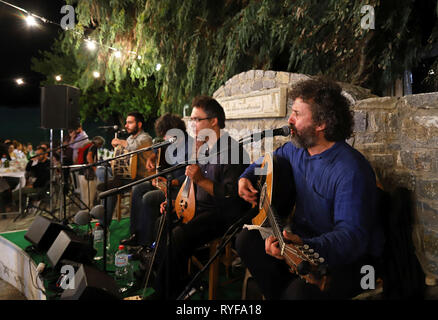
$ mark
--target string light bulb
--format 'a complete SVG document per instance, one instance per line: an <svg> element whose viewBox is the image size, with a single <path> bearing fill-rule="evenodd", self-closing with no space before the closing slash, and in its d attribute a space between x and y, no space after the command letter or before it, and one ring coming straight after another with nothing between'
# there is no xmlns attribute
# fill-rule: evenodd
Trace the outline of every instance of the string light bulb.
<svg viewBox="0 0 438 320"><path fill-rule="evenodd" d="M116 51L114 54L115 57L117 58L121 58L122 57L122 53L120 51Z"/></svg>
<svg viewBox="0 0 438 320"><path fill-rule="evenodd" d="M28 26L31 27L37 26L38 24L36 20L32 15L28 15L25 19Z"/></svg>
<svg viewBox="0 0 438 320"><path fill-rule="evenodd" d="M14 81L19 85L20 85L20 86L24 84L24 80L22 78L18 78Z"/></svg>
<svg viewBox="0 0 438 320"><path fill-rule="evenodd" d="M62 79L61 75L57 75L56 77L55 75L55 80L59 82L59 81L63 80Z"/></svg>
<svg viewBox="0 0 438 320"><path fill-rule="evenodd" d="M97 79L98 78L100 77L100 73L98 71L94 71L93 73L93 77Z"/></svg>
<svg viewBox="0 0 438 320"><path fill-rule="evenodd" d="M87 47L90 51L94 51L96 49L96 45L94 41L90 40L86 40L86 45Z"/></svg>
<svg viewBox="0 0 438 320"><path fill-rule="evenodd" d="M158 63L155 68L157 72L158 71L161 69L161 65L162 64Z"/></svg>

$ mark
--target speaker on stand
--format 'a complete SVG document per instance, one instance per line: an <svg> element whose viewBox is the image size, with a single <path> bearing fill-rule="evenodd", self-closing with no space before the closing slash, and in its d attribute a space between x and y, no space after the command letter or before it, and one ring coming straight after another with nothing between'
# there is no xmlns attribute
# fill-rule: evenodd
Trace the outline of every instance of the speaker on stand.
<svg viewBox="0 0 438 320"><path fill-rule="evenodd" d="M43 128L50 129L50 149L53 150L53 129L60 129L60 140L61 146L63 141L63 129L75 129L80 126L79 104L80 90L76 87L65 85L49 85L41 88L41 127ZM53 212L53 204L52 200L54 191L53 182L53 169L50 172L50 196L50 211ZM50 155L50 162L53 167L53 153L51 150ZM60 157L62 166L63 152L61 147ZM62 205L65 206L65 196L62 202L61 200ZM62 181L62 188L64 188L65 181ZM63 211L61 206L60 211L60 215ZM65 222L65 216L64 220L60 218L59 220Z"/></svg>

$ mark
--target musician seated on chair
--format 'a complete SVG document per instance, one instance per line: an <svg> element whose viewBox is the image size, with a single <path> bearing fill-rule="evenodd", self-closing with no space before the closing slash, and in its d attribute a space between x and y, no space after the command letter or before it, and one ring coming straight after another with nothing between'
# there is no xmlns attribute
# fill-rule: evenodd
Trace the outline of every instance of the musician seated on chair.
<svg viewBox="0 0 438 320"><path fill-rule="evenodd" d="M105 183L105 171L96 171L97 178L100 183L96 186L99 192L119 187L135 180L143 178L149 174L146 168L146 164L147 158L151 156L152 151L146 151L132 156L124 157L114 161L112 165L112 172L108 176L109 180ZM121 154L134 151L152 145L152 139L150 135L144 131L144 118L142 114L138 112L132 112L127 115L125 127L126 131L130 134L126 140L114 138L111 143L114 148L118 150L115 153ZM107 220L110 224L116 201L116 196L111 196L107 198ZM130 165L131 157L137 159L135 167ZM100 223L104 225L103 219Z"/></svg>
<svg viewBox="0 0 438 320"><path fill-rule="evenodd" d="M50 181L50 160L49 160L46 152L47 150L43 147L39 146L36 150L36 157L28 161L26 168L26 173L28 177L25 187L21 189L22 199L22 203L23 205L27 194L37 194L45 191ZM14 202L18 202L19 198L19 190L13 190L12 197Z"/></svg>
<svg viewBox="0 0 438 320"><path fill-rule="evenodd" d="M295 189L295 194L281 194L283 201L295 197L295 210L289 224L289 232L284 230L277 233L286 239L283 243L290 243L295 246L306 244L323 258L328 270L326 277L328 285L324 292L314 284L306 283L305 278L289 271L289 264L293 251L279 247L279 239L271 235L263 240L259 231L245 228L237 235L236 248L243 262L247 266L266 299L341 299L353 297L360 291L361 266L372 263L374 257L381 255L384 241L382 228L376 215L376 178L371 166L364 156L344 141L351 136L353 128L353 119L348 100L342 95L340 86L330 80L319 78L300 82L288 95L294 101L288 122L291 129L291 141L274 151L274 155L279 161L279 170L284 175L291 171L289 182ZM247 168L239 180L239 196L256 206L260 192L256 188L257 175L255 171L258 161ZM278 213L283 215L292 212L290 207L288 212ZM322 274L316 274L319 279L324 279ZM276 189L286 188L285 184Z"/></svg>
<svg viewBox="0 0 438 320"><path fill-rule="evenodd" d="M121 244L131 246L142 246L138 250L144 249L149 250L149 248L155 240L153 232L156 224L155 221L160 215L160 204L165 201L166 191L166 177L160 177L160 178L138 184L132 188L130 223L130 237L121 241ZM151 170L155 170L158 172L177 164L189 160L193 143L191 138L186 131L186 126L183 120L177 115L166 113L157 119L154 126L156 135L166 140L171 137L173 133L177 134L177 140L172 146L172 148L163 148L159 150L155 150L152 156L148 158L146 166ZM181 185L185 178L185 169L182 168L170 173L172 180L171 197L175 199ZM167 155L174 163L166 163L166 149L173 153Z"/></svg>
<svg viewBox="0 0 438 320"><path fill-rule="evenodd" d="M170 235L171 248L169 257L165 241L165 234L160 239L155 266L157 271L157 276L152 284L156 292L157 297L174 299L180 294L187 282L187 261L196 249L213 240L223 236L228 229L241 215L242 206L247 206L238 196L237 189L237 180L244 170L249 162L249 156L237 142L222 130L225 126L225 114L223 108L215 99L205 96L200 96L193 99L191 118L189 123L195 134L196 144L199 164L191 164L186 167L185 174L194 185L190 192L193 196L194 206L194 216L184 223L185 217L180 217L178 224L172 227ZM165 201L160 208L164 212L166 205ZM207 156L211 157L208 162L202 160ZM166 272L166 265L170 267L170 273ZM175 203L173 208L181 204ZM225 151L219 155L215 153ZM188 203L189 208L193 204ZM181 190L185 189L183 184ZM184 183L188 182L187 178Z"/></svg>

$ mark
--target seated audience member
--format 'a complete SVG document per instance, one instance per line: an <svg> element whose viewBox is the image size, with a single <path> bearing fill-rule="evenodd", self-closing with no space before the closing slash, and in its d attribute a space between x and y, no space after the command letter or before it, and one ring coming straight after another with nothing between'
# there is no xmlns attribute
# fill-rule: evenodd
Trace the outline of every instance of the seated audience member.
<svg viewBox="0 0 438 320"><path fill-rule="evenodd" d="M47 156L46 149L42 147L38 147L36 150L37 157L29 161L26 167L26 172L30 174L26 187L21 189L22 195L22 201L24 201L27 194L34 193L39 193L43 192L48 185L50 181L50 161ZM19 190L15 190L12 195L13 201L18 203L19 195Z"/></svg>

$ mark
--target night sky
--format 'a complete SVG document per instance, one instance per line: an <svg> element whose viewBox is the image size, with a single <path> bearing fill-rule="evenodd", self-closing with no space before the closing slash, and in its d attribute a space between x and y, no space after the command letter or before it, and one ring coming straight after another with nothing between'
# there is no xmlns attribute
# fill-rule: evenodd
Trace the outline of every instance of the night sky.
<svg viewBox="0 0 438 320"><path fill-rule="evenodd" d="M0 50L1 54L0 75L0 139L12 138L24 142L30 141L36 145L43 141L48 141L50 136L49 129L41 129L40 92L40 82L44 79L43 76L31 70L31 58L39 56L39 51L50 50L52 44L59 33L64 32L59 26L48 23L44 23L38 20L39 27L29 28L23 18L25 13L0 2ZM65 2L60 0L4 0L7 2L59 24L64 14L59 13ZM96 133L105 134L99 130L93 131L97 123L85 124L84 127L92 136ZM15 83L15 78L23 78L25 85L20 87ZM55 138L58 132L54 132Z"/></svg>
<svg viewBox="0 0 438 320"><path fill-rule="evenodd" d="M1 93L0 106L12 106L16 107L25 106L39 106L40 92L39 83L43 79L41 75L31 71L31 58L38 56L38 50L49 50L54 39L62 29L56 25L39 22L39 27L28 27L23 19L24 13L17 10L0 2L0 9L1 69L0 87ZM8 2L40 16L44 17L55 22L60 23L63 14L59 12L66 1L52 0L5 0ZM27 83L23 86L18 86L14 80L20 77Z"/></svg>

